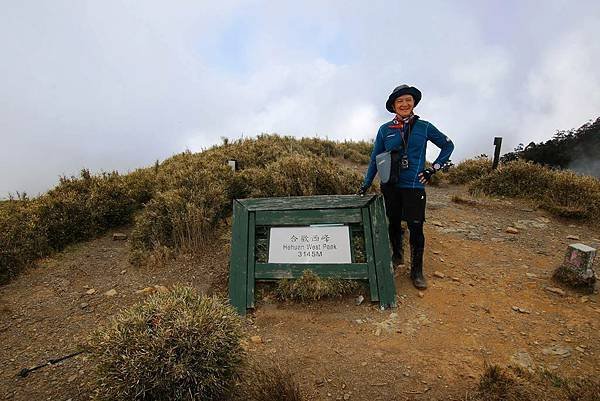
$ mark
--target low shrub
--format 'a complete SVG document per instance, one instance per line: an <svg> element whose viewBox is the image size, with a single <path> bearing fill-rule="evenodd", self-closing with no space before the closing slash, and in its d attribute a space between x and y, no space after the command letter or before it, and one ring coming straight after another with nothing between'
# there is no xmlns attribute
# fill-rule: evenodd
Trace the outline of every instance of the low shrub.
<svg viewBox="0 0 600 401"><path fill-rule="evenodd" d="M345 280L333 278L321 278L310 270L305 270L300 278L296 279L285 279L279 280L275 292L276 296L281 300L290 300L304 302L314 301L326 298L340 297L355 292L360 286L359 282L351 280Z"/></svg>
<svg viewBox="0 0 600 401"><path fill-rule="evenodd" d="M26 199L22 200L10 200L3 203L0 209L0 250L0 283L5 282L16 275L29 263L33 260L43 256L50 252L45 228L39 224L39 216L31 211L33 207L31 200Z"/></svg>
<svg viewBox="0 0 600 401"><path fill-rule="evenodd" d="M478 158L464 160L457 165L449 169L447 172L441 173L441 176L451 184L460 185L467 184L489 173L492 169L492 161L486 157L476 157Z"/></svg>
<svg viewBox="0 0 600 401"><path fill-rule="evenodd" d="M574 217L591 219L595 221L600 220L600 180L590 176L582 176L570 171L553 170L530 162L516 161L502 166L498 169L472 182L469 189L472 194L480 194L530 199L538 203L540 207L560 216L573 218Z"/></svg>
<svg viewBox="0 0 600 401"><path fill-rule="evenodd" d="M330 160L308 155L288 154L259 167L250 167L234 173L225 164L225 160L221 160L210 162L182 157L183 165L170 178L170 182L165 178L159 186L173 187L158 193L137 217L132 236L132 250L150 250L159 245L171 247L177 250L194 251L215 232L215 228L226 218L231 215L233 199L251 197L301 196L305 195L353 193L360 184L360 177L357 173ZM169 167L171 172L174 167L171 160Z"/></svg>
<svg viewBox="0 0 600 401"><path fill-rule="evenodd" d="M90 350L97 364L97 397L104 400L221 400L230 393L241 371L245 355L240 342L242 335L241 321L233 309L216 298L202 297L190 288L176 287L170 291L150 296L146 301L123 311L114 318L109 326L99 330L90 338Z"/></svg>
<svg viewBox="0 0 600 401"><path fill-rule="evenodd" d="M47 193L34 199L23 197L3 202L0 211L0 242L3 246L0 250L0 283L14 276L35 259L63 249L70 244L91 238L107 230L130 222L134 211L140 208L153 191L152 177L148 171L138 170L130 176L122 176L115 172L92 175L86 170L82 170L80 177L62 177L58 185Z"/></svg>

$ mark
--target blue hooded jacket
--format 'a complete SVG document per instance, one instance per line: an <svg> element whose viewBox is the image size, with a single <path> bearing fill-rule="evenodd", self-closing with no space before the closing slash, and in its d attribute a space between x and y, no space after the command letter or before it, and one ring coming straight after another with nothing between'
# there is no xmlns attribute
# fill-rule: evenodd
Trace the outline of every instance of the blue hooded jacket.
<svg viewBox="0 0 600 401"><path fill-rule="evenodd" d="M425 120L417 119L413 125L408 139L407 154L409 164L409 168L405 170L400 170L399 179L395 186L399 188L411 188L424 189L424 185L419 182L418 173L425 169L425 165L426 149L428 140L432 142L441 149L437 159L432 163L443 166L449 159L454 149L454 145L450 139L442 133L432 124ZM394 125L393 120L382 125L379 129L375 140L370 162L363 184L365 188L370 187L377 172L376 159L377 154L396 149L404 154L402 136L408 128L408 124L404 124L404 129L389 127Z"/></svg>

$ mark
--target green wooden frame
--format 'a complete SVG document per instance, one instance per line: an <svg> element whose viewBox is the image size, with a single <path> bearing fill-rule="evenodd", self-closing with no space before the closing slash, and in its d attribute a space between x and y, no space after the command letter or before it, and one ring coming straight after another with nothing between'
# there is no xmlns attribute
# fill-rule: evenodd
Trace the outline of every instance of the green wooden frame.
<svg viewBox="0 0 600 401"><path fill-rule="evenodd" d="M229 294L230 302L240 314L245 315L248 308L254 308L255 280L274 280L286 278L299 278L307 268L322 277L333 277L368 281L372 301L379 301L382 308L396 307L396 291L394 283L388 233L383 198L377 195L360 196L354 195L333 195L278 198L261 198L233 200L233 221L230 263ZM324 264L289 264L257 263L255 255L256 249L256 226L300 226L314 224L360 224L364 232L366 263Z"/></svg>

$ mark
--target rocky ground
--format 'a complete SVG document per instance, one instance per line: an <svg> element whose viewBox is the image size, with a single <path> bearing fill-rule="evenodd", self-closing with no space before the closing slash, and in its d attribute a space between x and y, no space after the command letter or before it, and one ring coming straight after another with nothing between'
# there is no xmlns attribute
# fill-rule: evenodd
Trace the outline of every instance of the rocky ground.
<svg viewBox="0 0 600 401"><path fill-rule="evenodd" d="M486 363L519 366L530 371L544 369L570 377L600 375L600 299L597 293L585 295L560 286L551 280L552 272L561 262L568 243L600 244L600 229L582 224L559 220L518 200L468 200L462 187L429 188L426 256L425 263L430 289L420 292L412 287L404 270L396 274L399 308L382 311L368 300L356 305L356 296L310 304L283 304L261 295L255 312L246 318L249 352L272 358L292 369L307 400L349 400L464 399L472 392ZM142 270L129 265L127 241L113 241L111 233L102 238L78 245L45 260L0 290L0 400L82 400L90 398L93 364L85 354L31 373L27 378L16 377L19 370L77 350L93 329L104 324L119 310L145 298L149 292L178 283L191 285L206 293L215 290L215 272L225 268L228 256L225 248L206 249L204 255Z"/></svg>

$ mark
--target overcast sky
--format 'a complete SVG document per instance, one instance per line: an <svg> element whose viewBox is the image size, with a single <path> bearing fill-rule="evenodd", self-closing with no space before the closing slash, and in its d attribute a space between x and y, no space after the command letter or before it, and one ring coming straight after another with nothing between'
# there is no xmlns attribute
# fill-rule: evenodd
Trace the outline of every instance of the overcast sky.
<svg viewBox="0 0 600 401"><path fill-rule="evenodd" d="M221 137L237 138L264 132L298 136L372 140L379 126L392 116L383 107L392 88L402 83L416 85L423 93L423 100L415 111L455 141L454 162L482 153L493 154L493 136L504 136L504 152L523 142L548 140L557 130L575 128L600 115L600 1L578 1L288 1L166 1L0 0L0 196L22 190L34 195L56 185L59 175L77 174L81 168L126 172L188 149L196 151L221 141ZM437 148L431 144L428 155L433 160Z"/></svg>

